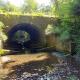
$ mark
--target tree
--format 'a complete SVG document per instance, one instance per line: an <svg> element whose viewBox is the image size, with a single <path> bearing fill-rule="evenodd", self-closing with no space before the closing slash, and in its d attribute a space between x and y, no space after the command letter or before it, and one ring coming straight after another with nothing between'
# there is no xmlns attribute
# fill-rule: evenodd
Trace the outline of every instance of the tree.
<svg viewBox="0 0 80 80"><path fill-rule="evenodd" d="M40 12L44 13L48 15L52 12L50 12L51 8L50 5L45 6L44 4L43 4L39 6L37 11Z"/></svg>
<svg viewBox="0 0 80 80"><path fill-rule="evenodd" d="M0 10L4 12L18 12L20 9L12 4L8 1L9 2L5 2L2 0L0 0Z"/></svg>
<svg viewBox="0 0 80 80"><path fill-rule="evenodd" d="M63 16L61 17L67 17L71 15L72 13L71 12L71 8L72 8L74 4L74 0L53 0L55 1L51 0L53 3L52 2L53 8L51 9L55 8L54 13L55 11L55 15L56 13L59 17Z"/></svg>
<svg viewBox="0 0 80 80"><path fill-rule="evenodd" d="M54 6L53 4L53 7L55 7L55 11L58 16L60 20L59 22L61 23L58 23L58 27L55 27L55 32L58 33L59 37L60 40L64 42L66 40L71 40L72 42L71 46L72 44L72 53L78 53L80 56L80 5L79 7L80 0L54 0L56 1Z"/></svg>
<svg viewBox="0 0 80 80"><path fill-rule="evenodd" d="M34 13L37 9L37 3L33 0L24 0L24 3L22 7L22 12L33 12L34 10Z"/></svg>

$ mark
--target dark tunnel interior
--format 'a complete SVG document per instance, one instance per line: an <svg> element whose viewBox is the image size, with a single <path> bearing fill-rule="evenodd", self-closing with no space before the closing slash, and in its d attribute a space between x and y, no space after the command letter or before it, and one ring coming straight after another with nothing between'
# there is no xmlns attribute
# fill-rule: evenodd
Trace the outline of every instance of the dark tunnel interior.
<svg viewBox="0 0 80 80"><path fill-rule="evenodd" d="M39 45L35 45L39 43L40 43L41 37L41 35L39 29L35 26L31 24L23 23L19 24L18 24L14 26L14 27L9 30L8 34L8 38L7 43L10 49L15 50L36 50L34 49L38 48Z"/></svg>

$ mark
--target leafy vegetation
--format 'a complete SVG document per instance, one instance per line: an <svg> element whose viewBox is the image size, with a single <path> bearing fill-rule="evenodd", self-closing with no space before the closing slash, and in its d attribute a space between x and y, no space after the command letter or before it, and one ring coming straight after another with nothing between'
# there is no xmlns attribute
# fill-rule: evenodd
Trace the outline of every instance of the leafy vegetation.
<svg viewBox="0 0 80 80"><path fill-rule="evenodd" d="M4 40L3 41L7 40L7 37L3 31L4 27L5 29L5 24L4 26L3 22L0 22L0 40Z"/></svg>
<svg viewBox="0 0 80 80"><path fill-rule="evenodd" d="M76 0L65 0L67 1L63 0L56 0L54 7L55 7L55 13L59 16L59 20L60 19L58 24L57 25L54 30L54 32L58 34L59 39L64 42L66 40L70 40L71 42L72 48L72 52L73 54L76 53L80 54L80 36L79 38L80 32L80 9L79 5L80 1L78 0L74 1Z"/></svg>
<svg viewBox="0 0 80 80"><path fill-rule="evenodd" d="M0 49L0 56L2 56L10 53L10 50L2 49Z"/></svg>
<svg viewBox="0 0 80 80"><path fill-rule="evenodd" d="M4 55L8 53L9 52L11 51L2 49L3 47L2 48L3 44L1 44L7 40L7 37L3 31L3 30L5 27L4 23L0 21L0 55Z"/></svg>
<svg viewBox="0 0 80 80"><path fill-rule="evenodd" d="M34 12L37 10L37 3L33 0L24 0L24 2L22 12L31 12L29 13Z"/></svg>
<svg viewBox="0 0 80 80"><path fill-rule="evenodd" d="M37 15L45 14L43 15L48 14L50 13L50 6L43 6L45 5L38 6L37 2L34 0L23 0L24 2L24 4L19 7L17 7L9 2L10 1L5 2L4 0L0 0L0 12L4 13L8 12L9 13L13 12L12 13L20 14L18 13L23 14L36 14L34 15L39 14Z"/></svg>

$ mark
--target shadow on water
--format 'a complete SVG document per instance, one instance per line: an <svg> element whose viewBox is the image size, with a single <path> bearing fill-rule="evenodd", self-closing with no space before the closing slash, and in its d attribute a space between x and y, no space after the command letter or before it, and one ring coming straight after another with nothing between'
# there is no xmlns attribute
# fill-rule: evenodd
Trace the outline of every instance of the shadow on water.
<svg viewBox="0 0 80 80"><path fill-rule="evenodd" d="M20 77L25 73L27 73L27 75L30 74L36 74L40 75L40 76L45 74L46 73L47 73L53 69L54 68L53 64L57 64L58 62L56 59L54 62L54 59L49 58L47 59L36 61L31 61L27 63L24 63L20 65L17 65L12 67L13 72L12 72L7 75L9 77L7 77L3 80L12 80L13 79L14 80L18 78L19 77Z"/></svg>
<svg viewBox="0 0 80 80"><path fill-rule="evenodd" d="M69 79L67 77L71 76L75 76L76 78L76 80L79 80L80 78L80 67L78 63L76 62L74 58L70 56L66 58L67 62L67 64L66 65L58 66L60 65L56 66L54 65L59 64L59 61L58 63L57 58L49 56L49 58L41 60L35 61L31 61L27 63L25 63L18 65L12 67L13 72L9 73L5 79L3 80L22 80L20 79L25 80L42 80L40 79L36 79L39 77L44 75L45 74L49 73L49 71L54 71L52 70L56 71L56 74L52 73L51 76L54 76L55 74L56 77L60 77L61 78L56 80L67 80ZM52 80L55 80L54 77L53 78ZM28 75L29 79L27 77ZM59 70L56 70L57 69ZM66 77L63 77L64 76Z"/></svg>

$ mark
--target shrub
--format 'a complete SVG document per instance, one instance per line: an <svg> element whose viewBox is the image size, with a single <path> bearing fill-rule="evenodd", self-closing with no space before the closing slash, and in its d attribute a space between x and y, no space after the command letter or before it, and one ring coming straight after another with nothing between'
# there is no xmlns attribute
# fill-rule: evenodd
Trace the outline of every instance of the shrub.
<svg viewBox="0 0 80 80"><path fill-rule="evenodd" d="M0 40L6 41L7 39L7 37L3 31L4 27L5 29L5 24L4 26L3 22L0 21Z"/></svg>

